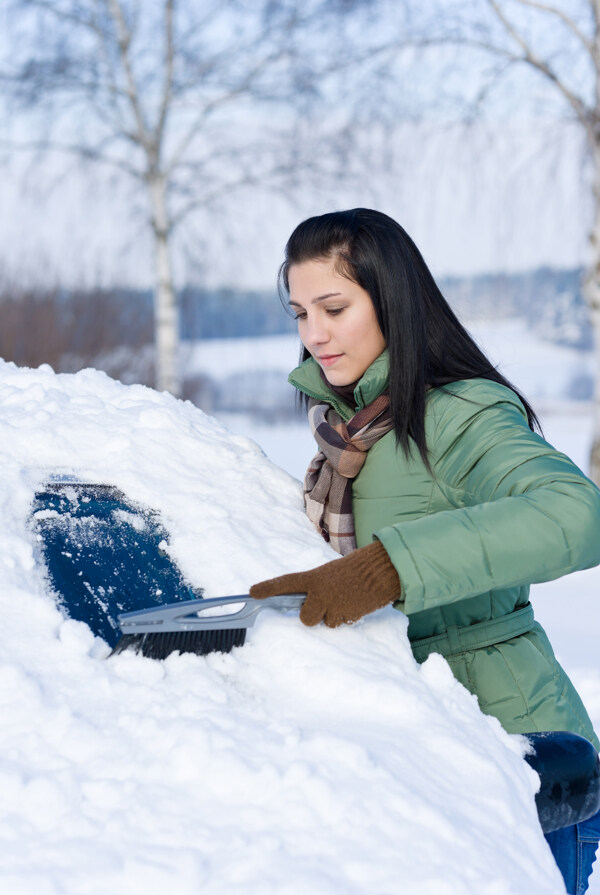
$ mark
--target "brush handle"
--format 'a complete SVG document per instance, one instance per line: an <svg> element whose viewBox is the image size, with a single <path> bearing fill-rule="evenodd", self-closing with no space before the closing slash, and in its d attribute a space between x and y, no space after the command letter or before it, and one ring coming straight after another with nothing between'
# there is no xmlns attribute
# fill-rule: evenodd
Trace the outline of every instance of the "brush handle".
<svg viewBox="0 0 600 895"><path fill-rule="evenodd" d="M119 623L123 634L163 633L171 632L227 630L252 627L260 612L267 609L286 610L300 609L307 594L278 595L259 600L251 598L248 594L204 599L200 599L167 604L161 607L126 613L119 615ZM226 613L218 613L219 608L234 604L242 604L238 612Z"/></svg>

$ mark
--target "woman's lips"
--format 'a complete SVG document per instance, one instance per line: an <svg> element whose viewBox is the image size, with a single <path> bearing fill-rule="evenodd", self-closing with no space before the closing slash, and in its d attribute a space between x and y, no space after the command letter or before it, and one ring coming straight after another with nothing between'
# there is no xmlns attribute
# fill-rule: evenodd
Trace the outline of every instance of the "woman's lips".
<svg viewBox="0 0 600 895"><path fill-rule="evenodd" d="M320 364L324 367L330 366L338 360L343 354L336 354L334 355L327 355L319 356L318 360Z"/></svg>

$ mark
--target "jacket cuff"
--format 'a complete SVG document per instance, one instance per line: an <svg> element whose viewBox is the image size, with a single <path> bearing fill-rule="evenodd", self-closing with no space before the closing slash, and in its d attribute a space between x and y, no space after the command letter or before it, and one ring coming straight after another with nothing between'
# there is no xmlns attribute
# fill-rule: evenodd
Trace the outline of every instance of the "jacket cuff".
<svg viewBox="0 0 600 895"><path fill-rule="evenodd" d="M424 610L425 596L425 587L416 565L409 550L397 528L393 526L389 526L374 533L373 538L381 542L389 558L396 570L401 583L402 606L395 606L407 614Z"/></svg>

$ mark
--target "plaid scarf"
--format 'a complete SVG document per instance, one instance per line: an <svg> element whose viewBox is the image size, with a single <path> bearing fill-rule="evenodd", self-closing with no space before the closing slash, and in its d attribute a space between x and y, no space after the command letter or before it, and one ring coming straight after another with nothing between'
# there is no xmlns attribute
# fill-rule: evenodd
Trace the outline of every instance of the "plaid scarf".
<svg viewBox="0 0 600 895"><path fill-rule="evenodd" d="M320 450L311 461L304 480L304 498L307 515L322 536L340 555L346 555L356 548L355 528L352 507L352 481L359 473L366 459L366 453L372 445L393 428L389 407L389 394L383 393L346 423L330 404L309 399L308 420Z"/></svg>

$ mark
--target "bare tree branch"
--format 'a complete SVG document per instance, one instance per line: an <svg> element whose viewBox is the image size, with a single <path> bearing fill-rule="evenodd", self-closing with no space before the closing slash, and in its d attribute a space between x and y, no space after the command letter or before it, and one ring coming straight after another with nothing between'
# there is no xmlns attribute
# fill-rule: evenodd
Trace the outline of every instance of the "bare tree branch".
<svg viewBox="0 0 600 895"><path fill-rule="evenodd" d="M163 93L162 100L159 111L155 132L156 145L161 146L164 137L165 125L172 98L174 63L175 52L174 45L173 17L174 9L174 0L167 0L165 7L165 69Z"/></svg>
<svg viewBox="0 0 600 895"><path fill-rule="evenodd" d="M139 92L134 77L129 54L132 35L127 26L120 0L106 0L111 16L117 27L118 43L121 61L125 72L127 83L127 93L136 123L139 141L148 154L153 150L140 104Z"/></svg>
<svg viewBox="0 0 600 895"><path fill-rule="evenodd" d="M102 28L96 21L91 26L98 39L98 44L107 75L107 91L109 95L116 102L111 103L111 113L115 117L117 128L123 132L128 130L119 104L118 99L126 97L127 93L118 86L118 77L110 51L106 29ZM97 110L101 107L102 103L96 103Z"/></svg>
<svg viewBox="0 0 600 895"><path fill-rule="evenodd" d="M82 147L80 143L63 143L59 141L43 139L44 140L0 141L0 147L6 150L16 150L26 152L54 152L63 153L106 165L120 171L137 180L143 180L143 173L121 159L107 155L100 147L86 146Z"/></svg>
<svg viewBox="0 0 600 895"><path fill-rule="evenodd" d="M90 18L80 14L79 7L75 9L68 8L64 9L53 0L25 0L25 5L31 8L36 8L50 13L56 18L77 26L89 27L90 23Z"/></svg>
<svg viewBox="0 0 600 895"><path fill-rule="evenodd" d="M524 6L530 7L557 17L561 20L566 27L571 31L584 47L594 61L594 48L593 44L581 30L577 25L573 19L562 10L549 4L538 2L538 0L513 0Z"/></svg>
<svg viewBox="0 0 600 895"><path fill-rule="evenodd" d="M523 61L544 74L547 79L552 82L574 111L577 117L587 130L591 127L591 119L590 110L582 99L570 90L567 86L546 61L536 54L528 42L507 17L496 0L488 0L489 5L505 28L508 33L523 51L523 56L514 55L505 53L516 61ZM497 48L482 41L481 46L497 52Z"/></svg>
<svg viewBox="0 0 600 895"><path fill-rule="evenodd" d="M166 171L171 174L179 164L196 137L202 130L209 116L219 108L234 102L251 91L254 82L265 69L285 56L286 50L282 49L260 60L245 76L240 84L235 88L212 99L203 106L198 116L172 153L169 161L166 166Z"/></svg>

